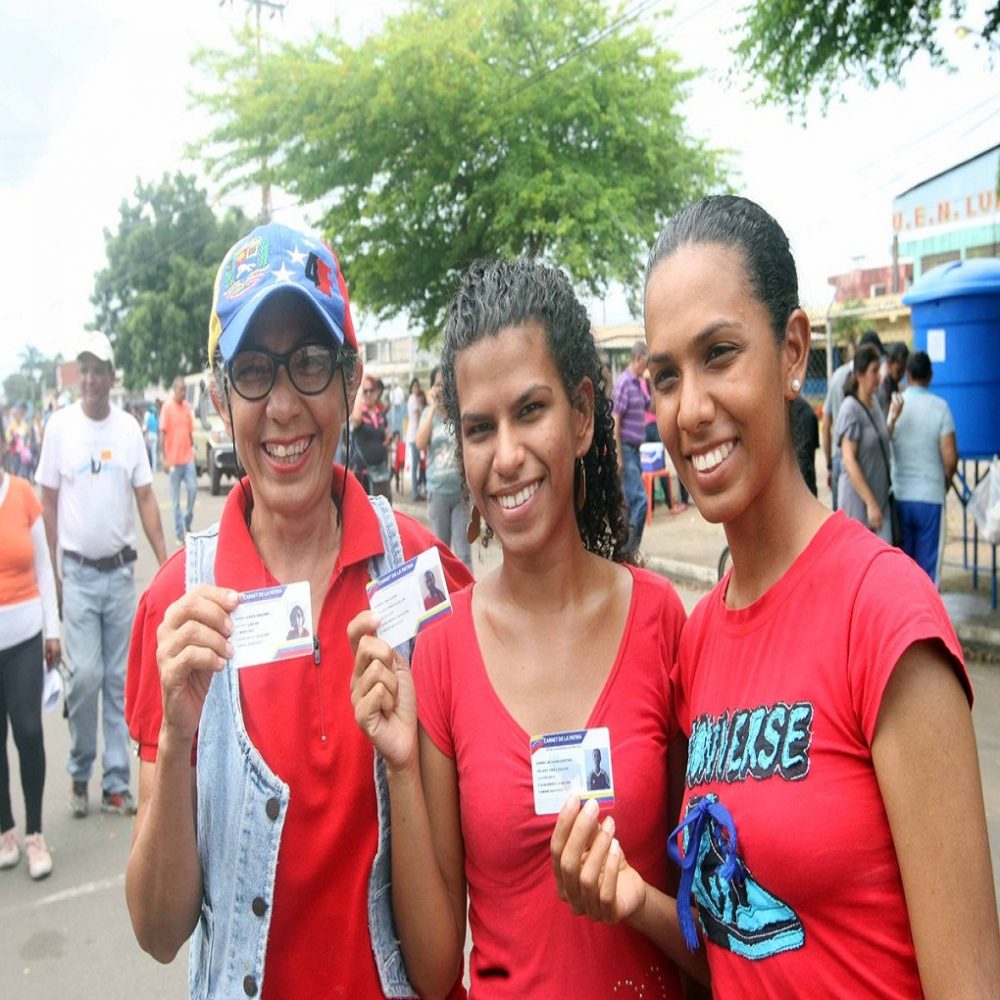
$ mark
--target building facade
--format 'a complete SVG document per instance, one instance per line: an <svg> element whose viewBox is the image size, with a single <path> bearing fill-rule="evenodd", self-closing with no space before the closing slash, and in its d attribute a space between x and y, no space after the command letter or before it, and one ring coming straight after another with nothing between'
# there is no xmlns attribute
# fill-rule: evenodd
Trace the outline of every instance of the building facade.
<svg viewBox="0 0 1000 1000"><path fill-rule="evenodd" d="M895 254L898 261L912 261L914 283L930 269L944 263L967 258L1000 256L1000 206L997 199L1000 186L1000 143L983 152L915 185L895 198L892 205Z"/></svg>

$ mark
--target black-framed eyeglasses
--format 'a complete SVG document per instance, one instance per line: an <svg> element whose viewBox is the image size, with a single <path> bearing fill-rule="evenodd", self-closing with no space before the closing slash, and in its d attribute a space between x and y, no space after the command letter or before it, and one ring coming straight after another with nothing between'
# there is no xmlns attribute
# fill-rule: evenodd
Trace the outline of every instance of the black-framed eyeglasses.
<svg viewBox="0 0 1000 1000"><path fill-rule="evenodd" d="M267 396L274 386L279 368L285 367L293 387L304 395L316 395L323 392L329 385L338 366L340 352L331 345L313 343L301 345L286 354L277 354L261 348L238 351L227 364L227 375L237 393L247 401L257 401Z"/></svg>

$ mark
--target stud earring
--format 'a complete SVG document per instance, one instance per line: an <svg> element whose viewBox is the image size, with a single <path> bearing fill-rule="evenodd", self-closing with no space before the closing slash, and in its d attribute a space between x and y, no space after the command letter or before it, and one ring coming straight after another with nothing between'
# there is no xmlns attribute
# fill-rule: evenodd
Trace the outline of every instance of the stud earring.
<svg viewBox="0 0 1000 1000"><path fill-rule="evenodd" d="M576 485L575 497L576 509L581 512L584 508L586 503L586 474L584 462L581 455L577 460L575 467Z"/></svg>
<svg viewBox="0 0 1000 1000"><path fill-rule="evenodd" d="M470 545L474 544L480 537L481 527L481 516L477 507L473 503L467 529L467 539Z"/></svg>
<svg viewBox="0 0 1000 1000"><path fill-rule="evenodd" d="M791 387L793 392L797 394L801 389L801 383L798 378L794 378L791 383Z"/></svg>

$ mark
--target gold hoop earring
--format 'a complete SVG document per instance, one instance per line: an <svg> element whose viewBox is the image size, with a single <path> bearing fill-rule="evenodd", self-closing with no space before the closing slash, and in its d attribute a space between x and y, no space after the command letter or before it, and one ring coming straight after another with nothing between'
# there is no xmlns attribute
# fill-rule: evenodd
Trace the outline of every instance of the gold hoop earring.
<svg viewBox="0 0 1000 1000"><path fill-rule="evenodd" d="M481 515L474 503L471 508L470 516L467 528L467 539L469 544L472 545L479 539L481 531Z"/></svg>
<svg viewBox="0 0 1000 1000"><path fill-rule="evenodd" d="M586 473L584 461L582 456L579 456L575 465L575 476L576 480L575 501L577 511L582 511L586 504Z"/></svg>

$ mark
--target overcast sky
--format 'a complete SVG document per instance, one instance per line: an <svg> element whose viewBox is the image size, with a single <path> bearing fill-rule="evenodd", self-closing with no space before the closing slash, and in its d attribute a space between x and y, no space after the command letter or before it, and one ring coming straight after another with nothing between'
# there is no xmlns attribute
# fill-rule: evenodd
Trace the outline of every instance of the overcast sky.
<svg viewBox="0 0 1000 1000"><path fill-rule="evenodd" d="M0 379L18 368L20 352L31 343L47 355L69 352L94 312L89 300L95 273L105 264L103 230L117 228L119 202L132 194L137 176L149 181L176 169L198 173L198 165L182 158L185 143L205 133L206 121L188 108L187 88L197 80L188 58L198 45L226 46L231 28L242 22L245 0L176 0L158 5L132 0L0 0L0 197L7 234L0 250ZM1000 141L1000 74L972 35L960 40L950 23L940 33L958 72L931 70L923 57L908 69L904 89L886 85L874 93L854 88L823 117L815 105L804 124L775 109L756 109L738 83L727 82L729 31L738 27L743 0L678 0L672 20L658 23L657 34L691 66L708 70L694 85L686 110L691 133L732 152L738 190L771 210L792 238L805 303L825 305L831 299L826 277L857 265L887 263L891 241L891 199L909 186ZM279 37L300 39L330 20L331 0L289 0L283 17L264 22ZM400 2L369 0L342 13L342 31L355 42ZM621 295L592 307L595 323L629 320ZM275 218L301 225L309 214L279 194L275 203ZM984 0L971 0L968 24L980 25ZM253 213L259 200L250 192L243 205Z"/></svg>

